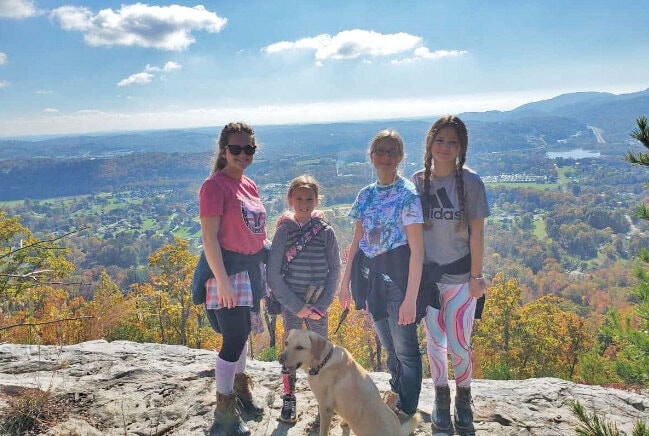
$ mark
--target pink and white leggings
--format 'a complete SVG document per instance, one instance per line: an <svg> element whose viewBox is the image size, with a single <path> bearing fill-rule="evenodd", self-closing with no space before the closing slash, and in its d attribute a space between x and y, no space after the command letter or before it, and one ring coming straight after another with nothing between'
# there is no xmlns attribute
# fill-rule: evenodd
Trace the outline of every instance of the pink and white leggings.
<svg viewBox="0 0 649 436"><path fill-rule="evenodd" d="M448 352L450 354L456 386L469 387L471 383L472 373L472 352L470 343L476 303L476 299L470 295L468 282L463 284L439 284L441 300L441 311L429 306L425 319L427 342L427 352L431 373L435 386L444 386L448 384Z"/></svg>

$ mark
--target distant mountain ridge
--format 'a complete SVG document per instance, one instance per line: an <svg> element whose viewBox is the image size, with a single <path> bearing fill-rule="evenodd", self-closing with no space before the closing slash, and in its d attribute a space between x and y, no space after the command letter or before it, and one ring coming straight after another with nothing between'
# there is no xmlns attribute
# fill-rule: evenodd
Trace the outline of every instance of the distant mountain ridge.
<svg viewBox="0 0 649 436"><path fill-rule="evenodd" d="M510 111L464 112L458 115L468 123L472 146L481 151L500 151L512 148L530 148L538 145L537 139L551 143L582 135L593 138L587 127L592 126L601 129L606 142L626 142L629 138L629 133L634 127L636 117L649 114L649 88L643 91L619 95L601 92L580 92L565 94L546 100L528 103ZM222 127L181 129L57 137L43 140L12 139L0 141L0 160L13 159L28 159L36 157L57 158L84 158L109 157L131 153L160 152L200 153L214 150L214 141ZM404 120L382 120L341 123L255 126L259 139L274 152L297 153L316 149L322 152L337 152L367 144L376 131L388 127L396 128L402 135L406 143L422 144L427 129L436 117Z"/></svg>
<svg viewBox="0 0 649 436"><path fill-rule="evenodd" d="M524 104L510 111L469 112L459 115L465 120L470 120L488 122L503 122L544 117L570 118L590 126L595 126L604 130L609 141L625 141L638 116L649 113L649 88L642 91L618 95L610 93L598 92L581 92L565 94L546 100Z"/></svg>

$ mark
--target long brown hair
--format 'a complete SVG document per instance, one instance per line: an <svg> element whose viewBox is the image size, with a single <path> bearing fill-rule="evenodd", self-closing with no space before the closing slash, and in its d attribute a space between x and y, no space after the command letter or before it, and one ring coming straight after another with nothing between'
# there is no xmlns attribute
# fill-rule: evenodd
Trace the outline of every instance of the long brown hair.
<svg viewBox="0 0 649 436"><path fill-rule="evenodd" d="M256 139L254 131L251 126L243 122L233 122L225 125L221 132L217 144L217 148L213 159L214 161L212 172L212 174L225 168L227 162L225 156L225 150L228 144L229 136L234 133L241 132L250 135L251 143L252 146L256 146Z"/></svg>
<svg viewBox="0 0 649 436"><path fill-rule="evenodd" d="M467 226L465 215L465 200L464 191L463 168L465 162L468 145L468 134L466 126L460 118L452 115L447 115L438 119L430 128L427 134L425 142L424 167L424 188L422 198L422 204L425 216L425 226L429 227L433 225L430 216L431 203L430 200L430 182L432 175L432 168L433 164L432 153L432 148L435 138L440 130L447 127L453 128L460 140L460 149L456 163L455 172L456 187L461 214L460 219L456 226L456 231L459 231Z"/></svg>

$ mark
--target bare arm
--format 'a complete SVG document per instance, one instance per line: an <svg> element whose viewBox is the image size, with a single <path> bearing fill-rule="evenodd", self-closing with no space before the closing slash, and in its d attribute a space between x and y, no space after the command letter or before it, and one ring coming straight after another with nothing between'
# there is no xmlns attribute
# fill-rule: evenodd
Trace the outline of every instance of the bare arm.
<svg viewBox="0 0 649 436"><path fill-rule="evenodd" d="M355 223L354 235L351 243L347 260L346 268L340 283L339 302L343 308L349 308L351 300L350 284L352 263L355 256L359 249L359 243L363 235L363 228L361 222L357 220Z"/></svg>
<svg viewBox="0 0 649 436"><path fill-rule="evenodd" d="M201 217L201 228L204 252L208 263L215 277L217 284L219 303L223 306L229 308L233 308L236 304L234 292L226 272L222 256L220 244L218 240L218 233L221 221L221 216L216 216L212 217Z"/></svg>
<svg viewBox="0 0 649 436"><path fill-rule="evenodd" d="M484 242L484 218L470 220L469 224L471 232L469 241L471 257L471 276L473 277L482 276L483 268ZM486 279L475 279L471 278L469 282L469 290L472 296L479 299L484 293L486 288Z"/></svg>
<svg viewBox="0 0 649 436"><path fill-rule="evenodd" d="M399 310L399 319L398 324L403 325L411 324L416 321L416 305L422 273L424 255L423 234L423 225L420 223L414 223L404 227L411 253L410 255L408 279L405 298Z"/></svg>

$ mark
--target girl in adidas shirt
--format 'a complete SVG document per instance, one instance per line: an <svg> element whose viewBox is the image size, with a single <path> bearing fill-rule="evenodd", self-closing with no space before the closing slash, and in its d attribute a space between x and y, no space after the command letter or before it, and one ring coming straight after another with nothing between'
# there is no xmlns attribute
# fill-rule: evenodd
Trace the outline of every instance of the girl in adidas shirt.
<svg viewBox="0 0 649 436"><path fill-rule="evenodd" d="M472 360L470 340L477 301L485 293L486 283L482 273L484 245L484 219L490 214L484 185L477 173L465 166L468 138L466 125L456 116L444 116L436 121L428 131L425 146L424 168L413 175L412 179L420 195L425 220L424 232L425 265L422 280L422 292L428 292L435 296L432 305L428 307L425 319L427 342L427 351L431 374L435 384L436 398L431 418L433 430L445 432L452 428L450 417L450 391L448 383L448 358L447 353L451 352L456 391L454 421L456 429L462 434L474 434L470 387L472 371ZM430 281L426 276L431 271Z"/></svg>

